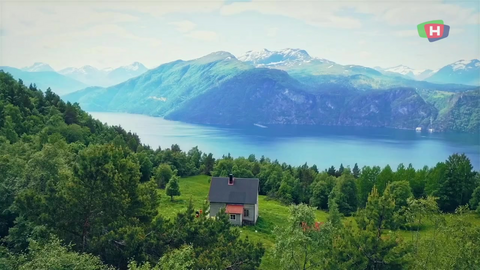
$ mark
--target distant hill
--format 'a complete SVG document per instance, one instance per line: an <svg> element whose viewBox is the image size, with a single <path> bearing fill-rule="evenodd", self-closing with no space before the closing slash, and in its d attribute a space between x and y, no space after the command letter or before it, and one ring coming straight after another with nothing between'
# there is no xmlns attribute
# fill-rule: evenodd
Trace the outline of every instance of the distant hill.
<svg viewBox="0 0 480 270"><path fill-rule="evenodd" d="M179 60L159 66L125 82L107 88L91 87L63 96L66 100L78 103L87 110L137 113L164 117L168 119L201 124L235 125L242 124L284 124L331 125L385 127L408 129L413 129L418 126L442 130L471 131L472 125L458 124L476 113L470 106L475 105L475 101L459 103L459 114L454 123L439 121L445 107L437 106L442 103L433 98L436 92L441 91L454 95L470 96L469 91L479 89L470 86L447 84L437 84L385 75L373 69L359 66L343 66L317 59L307 60L305 53L291 51L278 58L278 53L260 57L251 54L249 58L241 56L241 61L228 52L216 52L200 58L188 61ZM337 70L331 74L326 74L315 68L324 66L327 71L326 63ZM312 63L301 68L296 65L289 65L292 61ZM273 68L269 63L280 66L288 68Z"/></svg>
<svg viewBox="0 0 480 270"><path fill-rule="evenodd" d="M437 83L454 83L470 85L480 85L480 60L476 59L470 60L460 60L455 62L440 69L434 74L426 79L426 81Z"/></svg>
<svg viewBox="0 0 480 270"><path fill-rule="evenodd" d="M10 73L15 79L22 79L26 85L32 84L36 84L38 88L44 91L49 87L53 90L52 91L59 95L64 95L83 88L87 87L87 85L83 83L68 77L64 76L53 71L39 71L33 72L17 69L12 67L0 66L0 70ZM35 65L25 69L29 70L47 70L46 66L42 65Z"/></svg>
<svg viewBox="0 0 480 270"><path fill-rule="evenodd" d="M114 85L125 81L131 78L136 77L142 74L148 70L144 65L138 62L135 62L129 65L116 68L98 69L92 66L87 65L80 68L74 68L70 67L59 71L59 73L66 76L82 82L88 85L97 86L101 86L105 87Z"/></svg>
<svg viewBox="0 0 480 270"><path fill-rule="evenodd" d="M395 75L400 76L404 78L418 80L423 80L433 75L438 70L424 69L414 69L407 66L402 65L398 65L398 66L388 68L384 68L376 67L375 69L385 74L390 75Z"/></svg>

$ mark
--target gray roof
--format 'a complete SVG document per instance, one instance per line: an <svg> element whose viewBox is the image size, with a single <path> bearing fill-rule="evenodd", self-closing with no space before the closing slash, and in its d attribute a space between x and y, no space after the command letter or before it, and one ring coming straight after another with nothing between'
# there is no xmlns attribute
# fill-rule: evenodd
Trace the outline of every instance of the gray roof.
<svg viewBox="0 0 480 270"><path fill-rule="evenodd" d="M210 202L230 203L247 204L256 204L259 187L259 178L234 178L234 185L228 185L228 177L212 177L210 185L209 198Z"/></svg>

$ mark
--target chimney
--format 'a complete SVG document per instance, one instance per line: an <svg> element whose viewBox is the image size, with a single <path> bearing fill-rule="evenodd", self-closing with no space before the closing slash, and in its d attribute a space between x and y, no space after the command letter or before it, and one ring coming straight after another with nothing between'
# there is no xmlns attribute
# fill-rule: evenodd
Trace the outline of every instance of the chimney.
<svg viewBox="0 0 480 270"><path fill-rule="evenodd" d="M234 183L234 181L233 174L229 174L228 185L233 185Z"/></svg>

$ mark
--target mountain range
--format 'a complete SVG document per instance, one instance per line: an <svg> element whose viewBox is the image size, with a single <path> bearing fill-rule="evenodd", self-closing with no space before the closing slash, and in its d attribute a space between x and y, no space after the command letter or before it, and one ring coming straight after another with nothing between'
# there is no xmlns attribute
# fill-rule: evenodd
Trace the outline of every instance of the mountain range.
<svg viewBox="0 0 480 270"><path fill-rule="evenodd" d="M115 68L98 69L92 66L88 65L84 66L80 68L74 68L72 67L63 69L57 72L63 75L79 81L92 86L102 86L104 87L114 85L125 81L131 78L136 77L142 74L148 70L144 65L138 62L131 63L132 64Z"/></svg>
<svg viewBox="0 0 480 270"><path fill-rule="evenodd" d="M78 102L85 110L137 113L163 117L167 119L202 124L229 125L246 125L257 124L266 125L287 124L365 126L413 129L417 127L430 128L440 131L478 132L480 125L479 87L457 84L438 84L425 81L418 81L404 76L357 65L343 65L324 59L312 57L304 50L290 49L271 51L265 49L260 51L250 51L238 58L227 52L215 52L200 58L187 61L179 60L161 65L127 81L110 87L91 87L63 96L67 101Z"/></svg>
<svg viewBox="0 0 480 270"><path fill-rule="evenodd" d="M142 64L136 61L130 65L123 66L116 68L99 69L88 65L80 68L75 68L71 67L56 71L49 65L45 63L37 62L30 66L19 69L7 66L0 66L0 70L7 72L17 79L22 79L27 84L35 84L39 88L45 90L49 87L57 94L62 95L91 86L101 86L106 87L121 83L129 79L140 75L149 70Z"/></svg>

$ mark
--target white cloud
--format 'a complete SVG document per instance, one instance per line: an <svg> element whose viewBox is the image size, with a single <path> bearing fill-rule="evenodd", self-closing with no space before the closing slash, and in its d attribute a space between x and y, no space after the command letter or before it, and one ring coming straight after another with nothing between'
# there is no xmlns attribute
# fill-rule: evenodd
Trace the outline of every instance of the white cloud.
<svg viewBox="0 0 480 270"><path fill-rule="evenodd" d="M367 41L363 39L361 40L359 40L358 43L359 45L363 45L367 44Z"/></svg>
<svg viewBox="0 0 480 270"><path fill-rule="evenodd" d="M216 32L210 31L194 31L186 35L188 36L195 39L206 41L214 41L218 40L218 35Z"/></svg>
<svg viewBox="0 0 480 270"><path fill-rule="evenodd" d="M309 2L297 0L293 1L285 1L279 2L255 0L250 2L236 2L221 8L221 14L226 16L241 13L247 11L254 11L265 14L276 15L280 15L297 19L302 21L310 25L322 27L343 28L349 29L361 27L361 22L357 19L350 17L344 17L337 15L342 9L342 2L325 1Z"/></svg>
<svg viewBox="0 0 480 270"><path fill-rule="evenodd" d="M410 30L406 30L396 31L395 34L398 37L413 37L418 36L418 33L416 29L408 29Z"/></svg>
<svg viewBox="0 0 480 270"><path fill-rule="evenodd" d="M175 26L178 31L183 32L187 32L191 31L196 28L196 24L190 21L186 20L182 21L174 22L169 23L169 25L171 25Z"/></svg>
<svg viewBox="0 0 480 270"><path fill-rule="evenodd" d="M277 34L279 29L276 27L268 27L270 28L266 28L266 35L269 37L275 37Z"/></svg>
<svg viewBox="0 0 480 270"><path fill-rule="evenodd" d="M368 58L372 56L373 55L369 52L365 51L361 51L359 54L360 57L363 58Z"/></svg>
<svg viewBox="0 0 480 270"><path fill-rule="evenodd" d="M422 22L434 19L442 19L448 25L480 24L480 12L472 8L467 8L449 3L445 3L440 0L420 0L413 2L403 2L399 0L385 0L372 3L371 1L359 0L340 1L320 0L308 2L300 0L294 0L278 2L258 0L254 0L250 2L238 2L222 7L221 14L226 16L241 13L247 11L255 11L264 14L280 15L297 19L314 26L335 28L356 29L362 26L361 21L354 16L346 17L340 15L347 9L360 14L373 15L374 21L386 23L393 26L400 25L416 25Z"/></svg>

